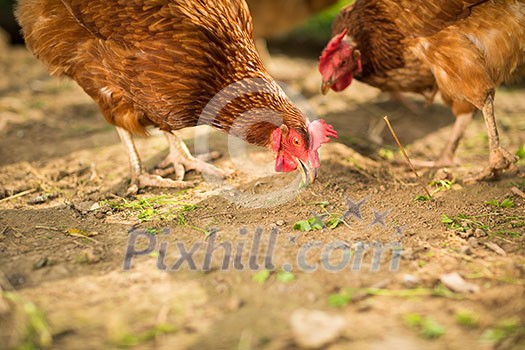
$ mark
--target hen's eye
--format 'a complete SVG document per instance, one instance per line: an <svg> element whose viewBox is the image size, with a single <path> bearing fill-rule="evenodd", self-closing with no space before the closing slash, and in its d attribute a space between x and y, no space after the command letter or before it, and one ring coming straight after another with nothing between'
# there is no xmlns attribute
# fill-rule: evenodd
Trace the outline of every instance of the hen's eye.
<svg viewBox="0 0 525 350"><path fill-rule="evenodd" d="M300 146L300 140L297 138L293 138L293 139L292 141L295 146Z"/></svg>
<svg viewBox="0 0 525 350"><path fill-rule="evenodd" d="M341 63L342 67L343 66L348 64L348 61L347 60L343 60Z"/></svg>

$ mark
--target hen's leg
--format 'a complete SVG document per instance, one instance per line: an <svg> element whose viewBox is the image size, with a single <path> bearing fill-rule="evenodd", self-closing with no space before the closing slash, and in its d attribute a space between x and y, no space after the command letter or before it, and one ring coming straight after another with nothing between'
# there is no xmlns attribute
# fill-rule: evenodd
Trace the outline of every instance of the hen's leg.
<svg viewBox="0 0 525 350"><path fill-rule="evenodd" d="M200 159L193 157L184 142L176 133L164 132L169 145L169 153L165 160L159 164L159 167L163 169L157 172L163 176L175 173L177 181L182 181L186 171L195 170L201 173L210 175L214 177L223 178L225 175L223 171L210 164L205 161L207 159ZM217 158L217 154L206 155L208 159L212 159Z"/></svg>
<svg viewBox="0 0 525 350"><path fill-rule="evenodd" d="M182 189L191 187L195 185L195 182L174 181L170 179L165 179L160 176L143 172L142 164L131 134L126 130L120 127L116 127L119 136L125 148L129 158L131 177L131 184L128 190L129 193L137 192L138 189L144 187L154 187L177 188Z"/></svg>
<svg viewBox="0 0 525 350"><path fill-rule="evenodd" d="M488 135L489 141L489 165L479 174L472 177L466 180L474 180L476 181L490 179L499 177L504 170L508 170L515 173L518 169L515 163L518 158L501 146L494 114L493 94L489 94L485 102L483 109L483 114Z"/></svg>
<svg viewBox="0 0 525 350"><path fill-rule="evenodd" d="M464 132L471 121L473 116L473 112L469 113L457 115L455 123L451 135L448 140L446 145L439 159L432 161L420 161L416 160L413 162L415 166L420 167L448 167L456 165L456 162L454 157L455 153L460 141L463 136Z"/></svg>

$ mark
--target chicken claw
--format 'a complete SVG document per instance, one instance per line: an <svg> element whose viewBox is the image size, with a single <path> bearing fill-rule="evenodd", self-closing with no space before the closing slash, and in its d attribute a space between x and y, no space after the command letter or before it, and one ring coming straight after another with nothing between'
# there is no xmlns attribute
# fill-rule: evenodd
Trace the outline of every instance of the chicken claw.
<svg viewBox="0 0 525 350"><path fill-rule="evenodd" d="M503 171L507 170L514 173L518 172L518 168L516 165L517 157L502 147L498 147L490 151L489 164L481 173L477 174L465 179L466 182L472 182L486 180L490 179L497 178L501 175Z"/></svg>
<svg viewBox="0 0 525 350"><path fill-rule="evenodd" d="M158 174L164 176L171 174L175 174L177 181L183 181L186 171L193 170L218 178L224 178L225 174L222 170L205 161L219 158L220 154L218 152L214 152L196 157L192 156L184 142L177 134L166 132L164 132L169 145L169 153L165 160L158 165L159 169L155 172Z"/></svg>
<svg viewBox="0 0 525 350"><path fill-rule="evenodd" d="M136 194L140 188L149 187L157 187L183 189L195 186L197 182L193 181L172 180L164 178L158 175L151 174L144 172L140 158L130 133L126 130L120 127L116 127L119 136L124 146L129 157L131 177L131 183L126 194Z"/></svg>

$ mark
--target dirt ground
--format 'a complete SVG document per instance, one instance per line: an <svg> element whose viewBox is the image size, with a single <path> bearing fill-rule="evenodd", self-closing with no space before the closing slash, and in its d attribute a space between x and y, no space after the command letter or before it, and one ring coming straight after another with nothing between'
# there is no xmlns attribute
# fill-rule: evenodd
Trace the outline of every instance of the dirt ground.
<svg viewBox="0 0 525 350"><path fill-rule="evenodd" d="M200 128L199 134L209 135L209 147L223 154L214 164L232 173L222 182L206 181L200 174L188 173L190 179L202 180L196 187L185 191L145 189L135 197L125 197L129 177L127 158L114 129L104 121L93 102L72 81L49 78L43 66L21 46L0 51L0 348L94 349L132 347L143 349L288 349L306 347L369 349L522 349L525 345L525 201L515 190L525 191L525 180L511 173L498 181L466 185L460 179L481 169L487 160L487 140L482 119L478 114L457 151L463 166L442 170L422 170L421 176L435 194L433 201L415 198L425 194L412 173L394 160L402 160L381 118L388 114L412 158L431 159L438 155L452 127L453 115L439 101L428 108L418 96L408 96L420 110L414 113L375 89L356 83L345 93L321 96L315 59L275 55L270 69L293 93L307 97L298 104L334 125L340 138L322 148L322 165L317 182L309 189L297 190L296 174L272 174L270 152L237 144L221 133ZM503 144L514 153L525 144L525 88L518 86L501 88L497 93L496 108ZM152 169L167 153L164 137L158 133L136 140L147 169ZM192 152L203 139L192 129L182 132ZM265 256L269 255L275 269L265 270ZM229 249L229 268L221 269ZM193 260L185 258L194 247ZM125 271L125 256L132 265Z"/></svg>

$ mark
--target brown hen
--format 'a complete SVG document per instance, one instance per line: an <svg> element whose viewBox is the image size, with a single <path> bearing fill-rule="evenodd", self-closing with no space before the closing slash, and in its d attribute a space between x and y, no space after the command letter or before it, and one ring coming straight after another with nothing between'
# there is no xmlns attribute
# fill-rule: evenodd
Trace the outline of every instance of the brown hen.
<svg viewBox="0 0 525 350"><path fill-rule="evenodd" d="M454 163L453 159L459 141L477 108L483 112L489 139L490 158L488 168L473 178L484 179L497 176L504 170L516 170L515 157L500 145L494 113L494 94L497 86L525 73L525 0L462 1L458 0L417 1L411 0L358 0L353 4L343 9L333 24L333 37L321 56L319 68L323 78L323 92L344 90L354 78L386 91L403 91L421 93L431 102L437 90L456 116L456 121L450 138L439 160L425 164L433 166L447 166Z"/></svg>
<svg viewBox="0 0 525 350"><path fill-rule="evenodd" d="M223 173L210 165L191 156L181 139L173 135L171 131L203 124L210 125L253 144L271 149L276 155L275 171L302 170L305 182L314 181L319 162L317 148L336 132L322 121L309 122L288 98L263 67L253 43L251 18L245 0L137 0L115 1L89 0L20 0L16 11L28 48L49 67L51 74L70 76L94 99L108 122L115 125L130 157L132 182L139 187L148 186L185 187L192 184L183 182L184 170L193 169L219 176ZM175 181L144 173L130 133L144 134L148 126L157 127L166 132L170 145L170 153L167 160L178 173Z"/></svg>

